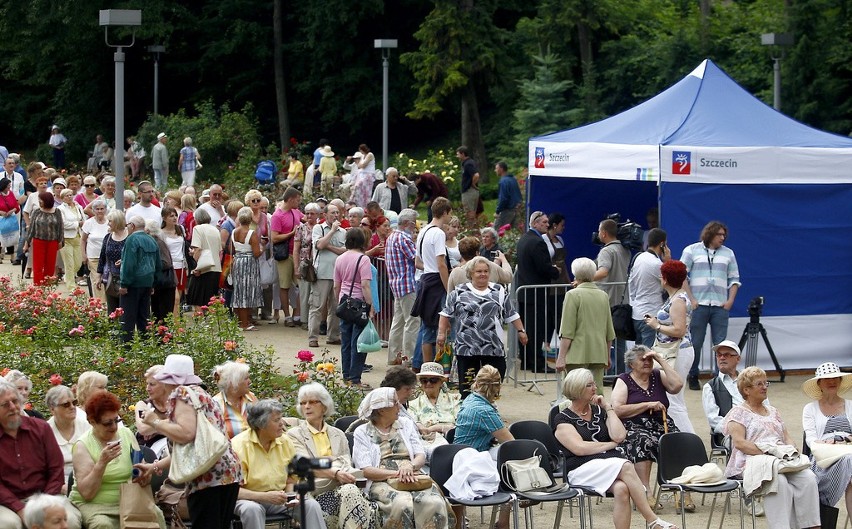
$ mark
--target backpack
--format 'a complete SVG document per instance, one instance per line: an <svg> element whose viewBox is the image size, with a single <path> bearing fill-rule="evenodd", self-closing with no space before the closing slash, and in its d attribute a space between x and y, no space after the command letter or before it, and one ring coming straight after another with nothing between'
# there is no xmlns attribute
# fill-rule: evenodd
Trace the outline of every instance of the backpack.
<svg viewBox="0 0 852 529"><path fill-rule="evenodd" d="M265 160L258 163L255 175L257 181L262 184L269 184L275 182L277 171L277 167L274 161L269 160Z"/></svg>

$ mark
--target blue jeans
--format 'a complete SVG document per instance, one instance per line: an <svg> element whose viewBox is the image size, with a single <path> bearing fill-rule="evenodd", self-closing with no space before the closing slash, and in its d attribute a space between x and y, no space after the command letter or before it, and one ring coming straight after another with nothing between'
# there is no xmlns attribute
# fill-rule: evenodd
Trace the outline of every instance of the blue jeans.
<svg viewBox="0 0 852 529"><path fill-rule="evenodd" d="M341 342L341 361L344 380L349 381L354 384L360 384L367 353L357 353L357 340L364 328L353 323L340 320Z"/></svg>
<svg viewBox="0 0 852 529"><path fill-rule="evenodd" d="M655 340L655 331L644 322L644 320L639 320L633 319L633 325L637 336L636 345L644 345L649 348L652 347Z"/></svg>
<svg viewBox="0 0 852 529"><path fill-rule="evenodd" d="M613 342L613 344L610 350L610 359L611 365L607 372L608 375L618 375L626 372L626 367L624 361L624 357L626 350L626 340L616 338Z"/></svg>
<svg viewBox="0 0 852 529"><path fill-rule="evenodd" d="M707 326L709 323L711 330L711 340L714 345L723 341L727 338L727 334L729 318L729 311L721 307L700 305L693 310L690 326L690 332L695 355L692 366L689 372L689 377L697 377L699 373L698 367L701 359L702 351L705 339Z"/></svg>
<svg viewBox="0 0 852 529"><path fill-rule="evenodd" d="M423 341L425 329L421 324L418 334L414 350L412 356L411 363L412 361L412 367L419 370L423 363L422 348Z"/></svg>

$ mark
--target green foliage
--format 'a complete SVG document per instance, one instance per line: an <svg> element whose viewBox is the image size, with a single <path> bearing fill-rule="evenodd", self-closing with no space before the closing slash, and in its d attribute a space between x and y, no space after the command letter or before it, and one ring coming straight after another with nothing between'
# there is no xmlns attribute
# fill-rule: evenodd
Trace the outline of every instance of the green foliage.
<svg viewBox="0 0 852 529"><path fill-rule="evenodd" d="M196 311L192 321L170 320L163 325L151 326L146 336L137 336L129 345L121 342L120 308L109 314L100 299L90 298L77 288L70 296L63 297L52 287L27 286L17 289L8 278L0 279L0 369L19 369L31 378L34 387L29 400L37 410L49 415L43 404L43 396L52 384L64 383L71 386L82 372L93 369L109 376L109 389L128 405L146 397L143 374L150 366L163 363L168 354L187 354L193 358L197 375L213 389L211 374L213 368L227 360L244 361L251 366L253 390L260 396L275 395L277 378L272 349L258 350L246 343L235 319L230 316L221 299L217 299Z"/></svg>

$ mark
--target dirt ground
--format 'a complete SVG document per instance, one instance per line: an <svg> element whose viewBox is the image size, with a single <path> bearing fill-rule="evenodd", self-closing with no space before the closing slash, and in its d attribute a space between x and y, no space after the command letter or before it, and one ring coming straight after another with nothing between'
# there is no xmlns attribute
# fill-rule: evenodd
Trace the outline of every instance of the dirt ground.
<svg viewBox="0 0 852 529"><path fill-rule="evenodd" d="M539 382L535 385L515 383L512 379L507 378L497 405L507 424L515 421L534 419L547 421L548 412L557 395L555 378L549 374L550 380ZM810 376L787 376L784 383L775 383L779 378L770 373L769 380L773 382L769 390L769 398L773 406L778 408L793 438L799 440L802 436L802 409L809 399L801 391L801 384ZM308 349L307 332L297 328L287 328L281 322L277 325L262 325L260 331L247 333L247 339L259 346L271 345L276 351L278 367L288 372L296 362L296 353L302 349ZM709 426L704 417L701 402L701 392L686 390L686 400L693 426L700 437L709 443ZM367 362L374 365L373 372L363 374L363 381L377 387L382 379L386 370L387 350L383 349L379 352L369 354ZM712 497L708 496L703 506L699 495L694 497L697 509L696 513L687 513L687 524L692 527L706 526L711 509ZM556 510L554 503L532 508L535 526L542 528L554 525ZM593 502L594 523L599 527L611 527L611 499ZM676 514L672 498L665 496L662 501L664 508L658 515L665 520L680 525L680 515ZM738 503L734 501L731 513L726 515L722 529L739 527ZM567 507L564 511L561 526L566 527L579 526L578 511L574 509L572 518ZM474 510L468 513L471 527L486 527L489 519L487 512L484 521ZM841 510L837 527L842 528L848 516L842 501L837 505ZM644 527L642 516L634 512L631 527ZM721 508L718 504L714 510L713 525L718 527ZM757 518L757 527L765 528L769 526L765 518ZM339 346L327 346L331 352L339 355ZM320 337L320 349L313 348L313 352L319 352L324 346L324 337ZM750 518L746 518L746 525L750 527ZM608 397L610 392L608 387L604 393ZM656 471L652 468L652 482ZM724 501L720 495L719 502Z"/></svg>

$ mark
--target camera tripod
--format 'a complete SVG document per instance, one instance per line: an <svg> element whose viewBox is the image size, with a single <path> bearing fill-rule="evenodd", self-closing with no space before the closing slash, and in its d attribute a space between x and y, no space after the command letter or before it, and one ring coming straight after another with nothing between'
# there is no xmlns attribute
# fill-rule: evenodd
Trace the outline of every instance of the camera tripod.
<svg viewBox="0 0 852 529"><path fill-rule="evenodd" d="M758 338L758 334L762 337L774 365L780 376L780 383L785 381L786 372L779 363L770 343L765 329L760 320L760 312L757 310L749 310L750 320L746 326L740 339L738 345L744 356L746 367L753 366L757 364Z"/></svg>

